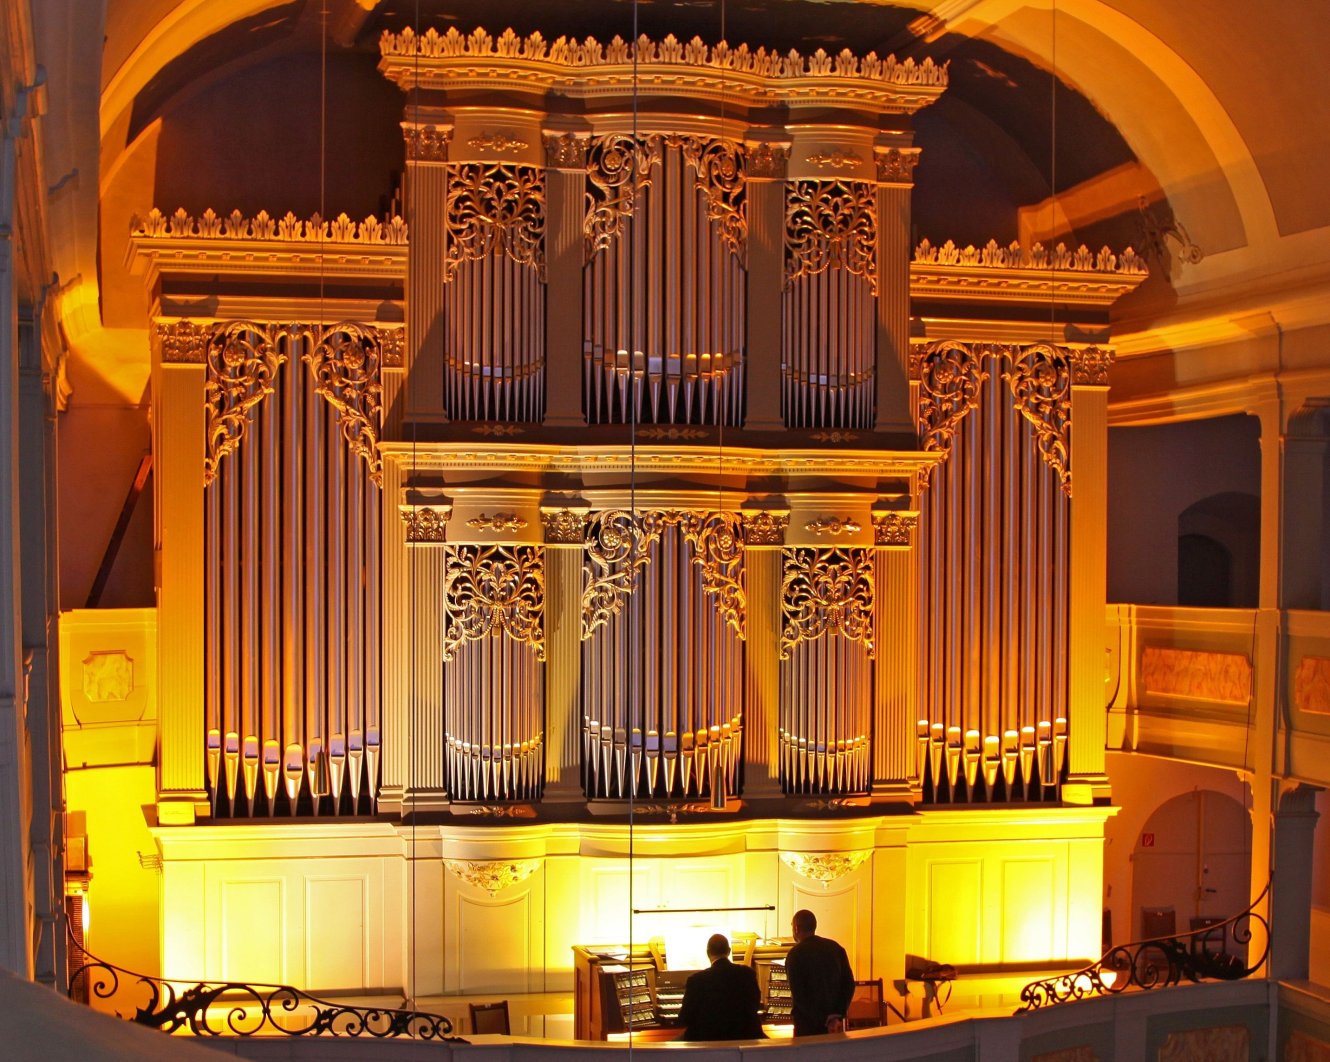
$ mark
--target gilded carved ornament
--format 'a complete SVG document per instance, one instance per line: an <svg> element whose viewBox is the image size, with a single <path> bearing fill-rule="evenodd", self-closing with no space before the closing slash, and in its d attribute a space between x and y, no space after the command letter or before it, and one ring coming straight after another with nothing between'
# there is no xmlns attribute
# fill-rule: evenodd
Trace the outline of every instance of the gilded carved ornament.
<svg viewBox="0 0 1330 1062"><path fill-rule="evenodd" d="M486 546L461 545L446 547L444 590L444 632L442 654L444 661L451 661L464 643L505 633L514 640L532 646L538 660L545 660L543 622L544 600L544 565L543 548L539 546Z"/></svg>
<svg viewBox="0 0 1330 1062"><path fill-rule="evenodd" d="M263 211L249 219L236 210L225 216L218 215L209 207L197 219L179 208L169 218L154 207L145 218L136 219L132 226L132 235L152 239L184 239L270 241L324 244L405 245L408 239L405 220L398 214L384 220L371 216L357 223L344 213L331 220L324 220L317 213L308 219L300 219L292 211L277 219Z"/></svg>
<svg viewBox="0 0 1330 1062"><path fill-rule="evenodd" d="M875 544L881 546L908 547L911 543L911 536L918 523L918 514L912 512L906 513L890 511L873 515L873 519Z"/></svg>
<svg viewBox="0 0 1330 1062"><path fill-rule="evenodd" d="M945 88L948 82L947 64L936 64L931 58L898 60L892 55L880 59L873 51L861 57L845 49L832 56L820 48L806 57L793 48L783 55L763 48L752 50L745 44L731 47L726 41L709 47L697 36L683 43L671 33L658 43L641 34L635 44L616 36L605 46L591 36L580 41L561 36L549 43L539 31L520 38L510 27L497 36L479 27L466 35L452 27L442 34L432 27L420 35L408 26L397 34L385 30L380 39L380 53L384 58L397 57L435 59L474 57L494 57L581 68L635 64L676 65L776 78L860 78L892 84Z"/></svg>
<svg viewBox="0 0 1330 1062"><path fill-rule="evenodd" d="M446 526L451 514L451 506L405 505L400 507L399 512L405 526L406 543L414 544L440 544L446 542Z"/></svg>
<svg viewBox="0 0 1330 1062"><path fill-rule="evenodd" d="M613 615L620 613L625 598L637 589L641 572L650 560L650 547L668 526L678 527L693 550L693 561L701 570L703 592L713 598L719 614L741 639L744 635L746 596L741 583L743 551L739 517L731 513L671 511L649 512L636 516L623 510L609 510L591 516L586 539L582 609L582 639L587 639Z"/></svg>
<svg viewBox="0 0 1330 1062"><path fill-rule="evenodd" d="M788 171L789 146L784 144L774 144L767 142L761 142L749 146L747 161L747 176L751 178L774 179L784 180Z"/></svg>
<svg viewBox="0 0 1330 1062"><path fill-rule="evenodd" d="M825 888L835 881L848 875L866 862L871 854L868 850L845 852L795 853L781 852L781 861L801 876L819 883Z"/></svg>
<svg viewBox="0 0 1330 1062"><path fill-rule="evenodd" d="M444 864L448 871L461 881L488 892L492 897L532 876L540 867L540 860L534 859L488 861L476 860L446 859Z"/></svg>
<svg viewBox="0 0 1330 1062"><path fill-rule="evenodd" d="M834 266L867 279L876 296L878 277L876 250L877 236L876 198L871 185L865 182L836 180L824 181L802 180L787 185L785 223L785 267L784 282L787 289L798 277L820 273Z"/></svg>
<svg viewBox="0 0 1330 1062"><path fill-rule="evenodd" d="M828 168L834 170L838 170L843 168L852 169L864 162L858 155L852 152L837 149L829 154L819 153L807 156L804 161L819 168Z"/></svg>
<svg viewBox="0 0 1330 1062"><path fill-rule="evenodd" d="M448 148L452 134L452 128L429 125L418 125L403 122L402 126L408 162L446 162L448 158Z"/></svg>
<svg viewBox="0 0 1330 1062"><path fill-rule="evenodd" d="M468 146L478 151L488 151L496 153L519 152L529 147L529 143L519 138L511 138L503 134L484 134L468 139Z"/></svg>
<svg viewBox="0 0 1330 1062"><path fill-rule="evenodd" d="M824 534L834 537L844 534L857 534L861 529L861 525L852 518L824 517L819 517L809 521L805 525L805 530L813 534L820 536Z"/></svg>
<svg viewBox="0 0 1330 1062"><path fill-rule="evenodd" d="M160 353L160 360L164 363L201 364L205 361L207 346L213 330L212 326L204 326L189 320L157 322L153 330Z"/></svg>
<svg viewBox="0 0 1330 1062"><path fill-rule="evenodd" d="M492 435L498 437L519 435L525 433L525 429L516 425L506 424L487 424L477 426L473 429L474 433L488 436Z"/></svg>
<svg viewBox="0 0 1330 1062"><path fill-rule="evenodd" d="M788 659L796 645L833 634L864 644L870 658L874 655L872 615L874 584L871 549L842 547L824 549L786 548L783 556L781 659Z"/></svg>
<svg viewBox="0 0 1330 1062"><path fill-rule="evenodd" d="M205 348L205 456L204 479L205 487L215 480L221 460L239 447L244 435L249 413L264 397L274 391L276 374L286 357L279 347L275 328L246 322L238 322L219 327L210 337Z"/></svg>
<svg viewBox="0 0 1330 1062"><path fill-rule="evenodd" d="M382 486L382 463L378 450L382 396L379 340L375 330L352 324L343 324L325 330L317 342L307 349L303 359L313 374L317 393L338 410L342 434L352 453L366 461L372 483Z"/></svg>
<svg viewBox="0 0 1330 1062"><path fill-rule="evenodd" d="M1109 386L1109 371L1115 359L1113 350L1097 347L1078 348L1070 351L1073 380L1073 384L1080 386Z"/></svg>
<svg viewBox="0 0 1330 1062"><path fill-rule="evenodd" d="M535 270L543 281L545 273L544 237L545 233L546 199L544 171L537 167L513 164L460 164L449 167L445 207L446 248L443 277L445 283L452 281L461 264L490 256L506 255L515 262Z"/></svg>
<svg viewBox="0 0 1330 1062"><path fill-rule="evenodd" d="M587 513L564 509L554 511L542 511L541 517L544 527L546 543L583 545L587 520Z"/></svg>
<svg viewBox="0 0 1330 1062"><path fill-rule="evenodd" d="M636 431L636 436L652 439L674 440L683 439L698 439L706 437L709 433L706 429L671 425L654 425L646 427L639 427Z"/></svg>
<svg viewBox="0 0 1330 1062"><path fill-rule="evenodd" d="M949 240L937 247L925 238L915 249L913 261L922 264L950 265L983 268L1144 275L1148 270L1145 260L1129 247L1117 256L1105 245L1096 254L1083 245L1072 251L1060 242L1051 252L1038 241L1027 249L1015 241L1004 248L991 239L982 249L971 245L961 248Z"/></svg>
<svg viewBox="0 0 1330 1062"><path fill-rule="evenodd" d="M94 703L119 702L128 699L134 688L133 660L124 650L92 651L82 662L82 687L84 699Z"/></svg>
<svg viewBox="0 0 1330 1062"><path fill-rule="evenodd" d="M976 407L981 385L989 376L981 367L979 358L970 345L954 341L941 341L910 349L911 377L919 382L917 418L921 447L925 451L942 453L944 461L950 451L958 426L968 412ZM924 467L919 472L922 488L928 485L931 469Z"/></svg>
<svg viewBox="0 0 1330 1062"><path fill-rule="evenodd" d="M1009 348L1007 354L1009 368L1003 373L1015 400L1015 407L1033 427L1040 456L1058 478L1062 491L1071 496L1071 477L1069 465L1069 437L1071 406L1071 372L1066 350L1047 344L1035 344L1021 348Z"/></svg>
<svg viewBox="0 0 1330 1062"><path fill-rule="evenodd" d="M543 136L546 164L548 168L577 170L585 170L589 137L569 132L561 134L547 134Z"/></svg>
<svg viewBox="0 0 1330 1062"><path fill-rule="evenodd" d="M860 436L856 433L842 430L834 430L830 431L821 431L813 432L810 437L816 441L836 443L856 442Z"/></svg>
<svg viewBox="0 0 1330 1062"><path fill-rule="evenodd" d="M876 153L876 162L877 178L879 182L891 184L912 184L914 171L920 159L920 148L902 149L893 147Z"/></svg>
<svg viewBox="0 0 1330 1062"><path fill-rule="evenodd" d="M498 533L519 531L528 527L528 520L514 513L496 513L490 516L482 513L466 522L468 526L477 531L490 531Z"/></svg>
<svg viewBox="0 0 1330 1062"><path fill-rule="evenodd" d="M784 544L785 534L789 519L788 514L761 511L754 514L745 514L743 518L743 530L745 542L748 546L761 545L770 545L779 546Z"/></svg>
<svg viewBox="0 0 1330 1062"><path fill-rule="evenodd" d="M381 364L383 368L399 368L404 366L406 332L405 328L378 328L377 332L380 346Z"/></svg>

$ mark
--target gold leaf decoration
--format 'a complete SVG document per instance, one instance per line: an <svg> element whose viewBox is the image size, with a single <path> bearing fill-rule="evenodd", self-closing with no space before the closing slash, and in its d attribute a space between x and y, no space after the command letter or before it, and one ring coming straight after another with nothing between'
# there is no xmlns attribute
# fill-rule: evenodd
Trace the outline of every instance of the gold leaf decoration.
<svg viewBox="0 0 1330 1062"><path fill-rule="evenodd" d="M460 646L466 642L505 633L514 640L532 646L539 660L545 660L543 621L544 601L544 569L543 546L488 546L458 545L447 547L444 584L444 617L443 660L451 661Z"/></svg>
<svg viewBox="0 0 1330 1062"><path fill-rule="evenodd" d="M274 392L276 373L286 357L278 348L273 328L246 322L236 322L214 330L208 341L205 354L206 377L205 381L206 435L204 482L206 487L215 480L221 460L240 446L251 410L266 396Z"/></svg>
<svg viewBox="0 0 1330 1062"><path fill-rule="evenodd" d="M1071 495L1071 475L1069 465L1069 450L1070 406L1072 377L1066 350L1047 344L1034 344L1021 348L1009 348L1007 352L1010 368L1004 373L1015 399L1015 407L1034 428L1038 450L1042 458L1058 477L1063 493Z"/></svg>
<svg viewBox="0 0 1330 1062"><path fill-rule="evenodd" d="M876 198L872 185L865 182L839 180L823 181L801 180L787 185L785 228L785 285L787 289L798 277L816 274L835 267L868 280L875 296L878 287Z"/></svg>
<svg viewBox="0 0 1330 1062"><path fill-rule="evenodd" d="M541 861L536 859L485 861L477 860L446 859L444 864L448 871L460 880L489 893L491 897L531 877L540 867Z"/></svg>
<svg viewBox="0 0 1330 1062"><path fill-rule="evenodd" d="M823 887L851 873L866 862L872 853L863 850L846 852L797 853L781 852L781 861L801 876L820 883Z"/></svg>
<svg viewBox="0 0 1330 1062"><path fill-rule="evenodd" d="M380 350L376 331L349 322L327 328L303 357L314 377L317 393L338 411L341 431L353 454L366 461L371 481L378 485L382 485L382 462L378 451L382 390L380 379Z"/></svg>
<svg viewBox="0 0 1330 1062"><path fill-rule="evenodd" d="M446 250L443 279L445 283L452 281L463 263L491 256L505 255L519 264L534 269L543 280L545 273L544 241L546 210L545 178L543 168L514 164L491 165L462 164L449 166L445 210Z"/></svg>
<svg viewBox="0 0 1330 1062"><path fill-rule="evenodd" d="M870 658L874 655L872 615L874 584L871 549L842 547L829 549L787 548L784 552L784 572L782 582L782 626L779 658L788 659L796 645L834 633L864 645Z"/></svg>

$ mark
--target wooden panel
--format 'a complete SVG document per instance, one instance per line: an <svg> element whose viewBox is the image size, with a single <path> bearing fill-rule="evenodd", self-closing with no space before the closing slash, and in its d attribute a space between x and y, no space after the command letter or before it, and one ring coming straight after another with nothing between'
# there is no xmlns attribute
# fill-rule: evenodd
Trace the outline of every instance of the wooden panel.
<svg viewBox="0 0 1330 1062"><path fill-rule="evenodd" d="M1055 861L1051 859L1007 860L1002 864L1001 926L1001 962L1014 962L1046 960L1056 955L1054 917L1062 908L1055 893Z"/></svg>
<svg viewBox="0 0 1330 1062"><path fill-rule="evenodd" d="M305 934L306 950L306 987L311 990L328 989L359 989L367 986L365 922L367 882L362 878L335 878L306 880Z"/></svg>
<svg viewBox="0 0 1330 1062"><path fill-rule="evenodd" d="M927 864L925 893L927 906L926 927L927 957L952 964L969 964L981 961L980 938L982 923L982 864L980 860L958 861L934 860Z"/></svg>
<svg viewBox="0 0 1330 1062"><path fill-rule="evenodd" d="M222 970L221 977L226 980L245 982L286 983L284 956L285 931L284 904L285 883L279 879L224 881L220 884Z"/></svg>

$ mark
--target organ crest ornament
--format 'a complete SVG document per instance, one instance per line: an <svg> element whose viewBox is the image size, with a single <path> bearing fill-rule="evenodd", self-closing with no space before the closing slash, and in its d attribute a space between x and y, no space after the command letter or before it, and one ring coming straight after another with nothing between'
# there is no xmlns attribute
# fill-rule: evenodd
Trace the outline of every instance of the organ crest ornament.
<svg viewBox="0 0 1330 1062"><path fill-rule="evenodd" d="M246 322L237 322L215 331L208 340L205 355L206 444L204 478L205 487L215 480L221 459L239 447L244 434L250 411L267 395L274 391L276 374L286 356L278 349L273 329Z"/></svg>
<svg viewBox="0 0 1330 1062"><path fill-rule="evenodd" d="M979 358L969 345L953 341L941 341L911 350L911 376L919 381L919 396L916 416L922 450L942 453L944 460L950 452L958 426L967 413L977 406L980 387L988 375L981 367ZM931 469L922 467L919 474L922 487L927 487Z"/></svg>
<svg viewBox="0 0 1330 1062"><path fill-rule="evenodd" d="M447 547L444 583L444 616L443 659L450 662L464 643L502 633L533 648L538 660L545 660L545 649L543 629L544 583L543 548L538 546L482 546L461 545Z"/></svg>
<svg viewBox="0 0 1330 1062"><path fill-rule="evenodd" d="M868 280L875 296L877 292L878 275L876 253L877 231L876 198L871 183L845 180L814 181L801 179L787 186L785 225L785 284L787 288L801 276L812 275L837 267Z"/></svg>
<svg viewBox="0 0 1330 1062"><path fill-rule="evenodd" d="M445 209L446 249L443 276L445 283L451 281L462 264L491 255L506 255L517 263L534 269L543 281L545 270L544 242L546 197L544 171L537 167L514 164L463 164L450 167Z"/></svg>
<svg viewBox="0 0 1330 1062"><path fill-rule="evenodd" d="M874 588L872 549L843 547L826 549L795 548L785 550L782 586L782 628L780 646L780 659L788 659L796 645L832 634L863 644L871 658L874 654L872 615Z"/></svg>
<svg viewBox="0 0 1330 1062"><path fill-rule="evenodd" d="M1066 350L1047 344L1037 344L1021 348L1010 348L1007 353L1011 367L1004 373L1015 400L1015 407L1033 426L1040 455L1057 476L1064 494L1071 495L1071 475L1069 465L1069 437L1072 375Z"/></svg>
<svg viewBox="0 0 1330 1062"><path fill-rule="evenodd" d="M353 454L363 459L368 467L370 479L377 485L382 485L382 464L378 449L382 391L380 380L380 351L378 339L374 331L355 324L345 323L326 329L303 358L313 374L317 393L338 410L342 434Z"/></svg>

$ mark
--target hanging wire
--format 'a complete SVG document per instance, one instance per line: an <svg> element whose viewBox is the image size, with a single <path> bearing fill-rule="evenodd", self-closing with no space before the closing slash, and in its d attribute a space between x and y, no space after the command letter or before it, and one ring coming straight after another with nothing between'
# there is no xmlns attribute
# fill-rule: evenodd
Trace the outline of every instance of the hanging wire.
<svg viewBox="0 0 1330 1062"><path fill-rule="evenodd" d="M630 525L635 531L638 518L636 496L638 400L635 393L636 345L636 249L639 206L637 169L641 155L638 146L639 124L639 0L632 0L631 97L631 167L632 211L628 228L627 278L628 310L627 314L630 467L629 516ZM633 776L628 787L628 951L631 970L634 939L635 798L636 780ZM645 699L640 688L631 681L631 669L627 686L627 713L629 747L626 752L630 766L634 762L631 753L632 725ZM635 1027L630 1021L628 1031L628 1055L630 1062L634 1055ZM632 624L637 611L631 607L624 609L629 625L629 644L633 642ZM639 647L638 659L645 665L645 644ZM641 682L645 682L646 666L639 668ZM644 386L647 363L645 350L643 356ZM635 533L632 540L636 549L639 538ZM637 625L644 636L645 625Z"/></svg>

